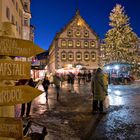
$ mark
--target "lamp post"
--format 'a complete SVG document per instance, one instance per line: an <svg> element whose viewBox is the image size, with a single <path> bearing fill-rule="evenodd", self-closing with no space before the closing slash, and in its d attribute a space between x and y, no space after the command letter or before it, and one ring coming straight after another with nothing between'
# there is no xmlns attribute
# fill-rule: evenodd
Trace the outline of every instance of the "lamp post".
<svg viewBox="0 0 140 140"><path fill-rule="evenodd" d="M116 70L117 74L117 83L119 83L118 75L119 69L119 65L115 65L114 68Z"/></svg>

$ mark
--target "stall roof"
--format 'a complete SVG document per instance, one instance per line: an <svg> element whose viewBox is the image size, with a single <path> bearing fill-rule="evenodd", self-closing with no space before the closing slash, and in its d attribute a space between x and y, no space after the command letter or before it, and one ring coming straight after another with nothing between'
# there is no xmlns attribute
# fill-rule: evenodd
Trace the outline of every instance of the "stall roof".
<svg viewBox="0 0 140 140"><path fill-rule="evenodd" d="M34 70L44 70L46 65L41 65L37 66L31 66L31 69Z"/></svg>
<svg viewBox="0 0 140 140"><path fill-rule="evenodd" d="M37 55L36 54L36 59L40 60L45 59L48 57L49 53L48 49L47 51L44 52Z"/></svg>
<svg viewBox="0 0 140 140"><path fill-rule="evenodd" d="M104 67L109 66L119 65L128 66L132 66L132 64L126 63L112 63L104 65Z"/></svg>

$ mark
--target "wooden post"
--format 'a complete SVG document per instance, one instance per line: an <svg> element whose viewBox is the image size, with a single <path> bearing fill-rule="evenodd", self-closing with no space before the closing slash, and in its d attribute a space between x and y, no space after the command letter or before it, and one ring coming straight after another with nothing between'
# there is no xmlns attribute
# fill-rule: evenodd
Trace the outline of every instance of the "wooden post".
<svg viewBox="0 0 140 140"><path fill-rule="evenodd" d="M12 89L15 85L15 78L18 79L29 79L30 77L30 64L25 63L21 62L20 63L13 60L14 57L17 56L30 57L39 53L43 52L44 50L34 44L30 41L26 41L21 39L14 38L13 39L14 35L12 32L12 24L10 23L5 23L2 29L2 33L0 37L0 59L4 59L1 61L0 60L1 66L2 68L3 66L3 70L1 70L0 81L0 86L4 87L4 86L8 87L2 91L6 91L7 93L8 94L4 96L3 95L4 99L6 100L5 98L9 95L6 89L10 89L10 86L12 86ZM0 118L2 121L2 118L15 118L15 107L11 102L10 106L6 106L7 104L4 106L0 106ZM6 128L5 131L1 131L0 140L14 140L17 138L15 135L14 138L7 138L8 135L10 130L8 129L10 125L6 123L7 119L2 125ZM36 92L37 96L42 93L41 91L33 91L34 94ZM21 135L19 132L20 137L24 136L23 135L23 133L21 130ZM10 74L7 73L12 73L11 76L13 77L9 77ZM2 102L2 105L4 105L3 102L5 101L0 101ZM33 89L32 89L30 86L30 90L35 90ZM26 92L28 92L28 89L26 89ZM6 60L8 60L12 61L10 62ZM4 94L3 92L0 94ZM32 96L33 98L36 96ZM20 140L19 137L18 138L18 140ZM1 133L6 132L3 134ZM7 71L5 70L6 68L7 70ZM11 91L9 92L10 94L11 92ZM6 127L4 126L5 124L6 126ZM15 70L16 68L16 72ZM27 69L27 73L26 71Z"/></svg>
<svg viewBox="0 0 140 140"><path fill-rule="evenodd" d="M15 107L13 106L0 106L0 117L15 117ZM7 86L6 82L7 83L9 83L11 87L12 86L16 84L14 84L14 81L10 80L11 81L6 80L2 80L1 82L0 80L0 85L5 86ZM0 137L0 140L16 140L12 138L8 138ZM5 57L6 61L8 58L8 60L12 58L8 57Z"/></svg>
<svg viewBox="0 0 140 140"><path fill-rule="evenodd" d="M15 108L14 106L1 106L0 109L0 117L14 117L15 113L15 110L14 112ZM11 36L14 37L14 35L12 29L12 25L9 23L3 23L2 28L2 35L4 36L8 36L8 34L11 38ZM0 140L13 140L15 139L7 138L1 138L0 136ZM4 86L7 86L5 83L4 79L3 81L0 81L0 84ZM5 59L12 59L10 57L6 57ZM8 31L6 32L5 30L6 30ZM14 83L13 81L12 84ZM6 33L5 35L5 31ZM6 28L5 27L6 25ZM11 84L11 81L10 82Z"/></svg>

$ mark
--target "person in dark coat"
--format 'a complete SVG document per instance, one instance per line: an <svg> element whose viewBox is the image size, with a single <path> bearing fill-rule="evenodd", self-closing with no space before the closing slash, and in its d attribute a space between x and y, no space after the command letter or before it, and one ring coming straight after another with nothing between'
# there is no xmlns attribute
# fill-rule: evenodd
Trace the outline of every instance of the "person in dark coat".
<svg viewBox="0 0 140 140"><path fill-rule="evenodd" d="M25 81L23 84L21 81L20 85L28 85L32 87L36 87L35 86L34 82L32 78L31 77L28 81L27 80L25 84ZM33 101L31 101L27 103L26 113L26 117L29 117L31 106L31 102ZM21 117L23 117L25 113L25 104L26 103L22 104L21 109Z"/></svg>
<svg viewBox="0 0 140 140"><path fill-rule="evenodd" d="M59 73L55 73L54 78L54 83L57 96L57 101L59 101L60 87L60 82L61 80L59 76Z"/></svg>
<svg viewBox="0 0 140 140"><path fill-rule="evenodd" d="M75 76L71 71L70 74L70 84L71 88L70 86L70 90L73 94L75 92L74 89L74 84Z"/></svg>
<svg viewBox="0 0 140 140"><path fill-rule="evenodd" d="M50 84L50 81L49 81L47 76L45 76L45 77L42 84L46 94L46 103L48 100L48 88Z"/></svg>
<svg viewBox="0 0 140 140"><path fill-rule="evenodd" d="M88 71L87 76L87 82L90 82L91 80L91 73L92 72Z"/></svg>
<svg viewBox="0 0 140 140"><path fill-rule="evenodd" d="M80 71L77 76L78 78L78 85L80 85L81 77L82 75Z"/></svg>
<svg viewBox="0 0 140 140"><path fill-rule="evenodd" d="M94 92L93 99L93 114L94 114L99 110L100 113L106 113L104 112L103 111L103 102L105 99L106 94L107 96L107 88L106 83L104 79L104 74L101 68L98 68L96 71L95 75L93 79L94 86L93 91Z"/></svg>

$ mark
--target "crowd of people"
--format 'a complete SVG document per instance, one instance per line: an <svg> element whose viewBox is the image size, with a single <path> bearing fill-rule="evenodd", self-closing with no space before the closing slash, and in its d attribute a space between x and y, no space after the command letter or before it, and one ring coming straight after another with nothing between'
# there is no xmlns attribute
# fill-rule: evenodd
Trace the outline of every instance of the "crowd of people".
<svg viewBox="0 0 140 140"><path fill-rule="evenodd" d="M38 82L36 85L31 77L29 80L22 80L18 82L18 85L28 85L34 88L38 88L39 85L42 84L44 91L46 95L46 102L48 102L48 92L49 86L53 86L55 88L56 96L56 100L59 101L60 91L60 90L63 85L63 81L67 82L67 92L74 93L75 93L74 88L74 84L77 79L78 86L86 84L84 83L91 83L90 86L93 97L92 109L92 113L95 114L99 112L102 113L104 113L103 104L104 99L105 101L105 96L107 96L108 77L109 76L105 73L103 71L101 68L99 68L91 72L91 71L78 72L77 74L70 72L66 74L62 74L55 72L55 74L45 75L44 79ZM26 114L26 118L27 117L29 117L31 105L32 102L30 100L30 102L26 104L22 104L21 109L21 117L22 117ZM27 109L24 107L27 106ZM25 111L26 109L26 113L25 114Z"/></svg>

